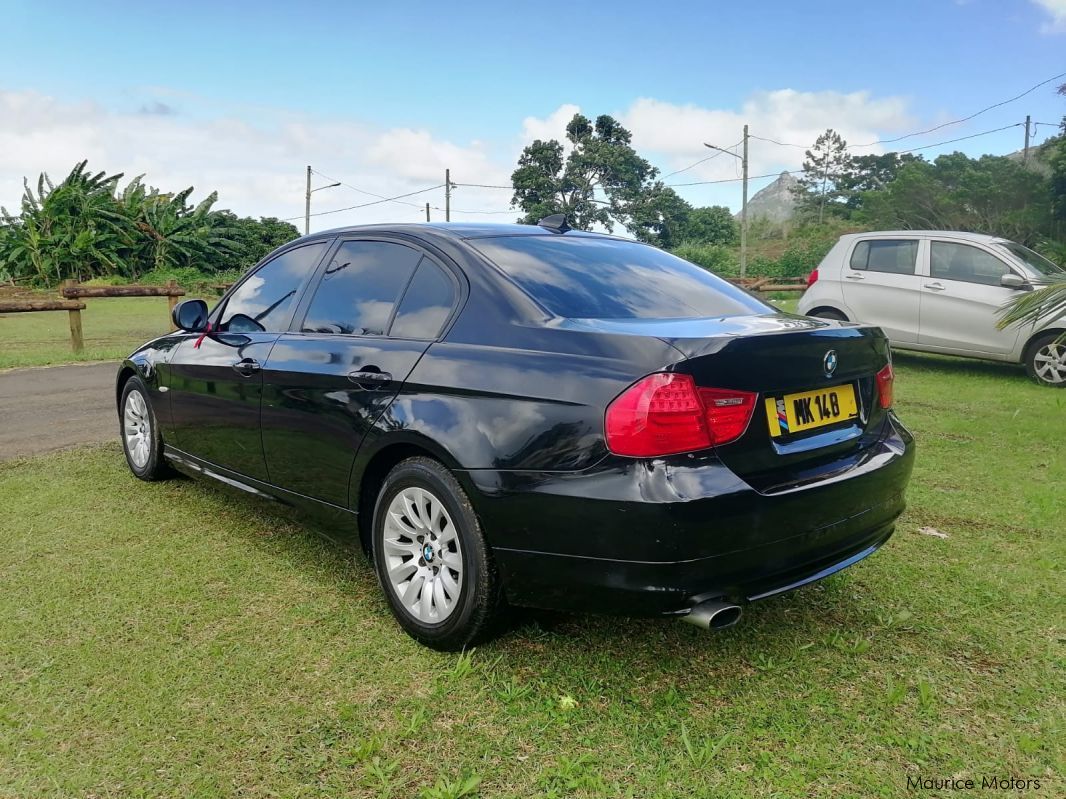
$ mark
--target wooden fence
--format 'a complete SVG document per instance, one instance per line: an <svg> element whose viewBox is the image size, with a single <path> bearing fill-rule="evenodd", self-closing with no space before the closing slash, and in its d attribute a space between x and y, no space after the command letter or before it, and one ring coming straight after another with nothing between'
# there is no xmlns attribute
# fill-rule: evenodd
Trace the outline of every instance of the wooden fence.
<svg viewBox="0 0 1066 799"><path fill-rule="evenodd" d="M60 288L61 299L22 299L0 300L0 314L49 311L66 311L68 314L72 351L76 353L82 352L84 348L81 313L87 307L81 299L90 298L140 297L168 297L168 319L179 298L185 295L185 291L172 280L163 286L85 286L73 280L66 280Z"/></svg>

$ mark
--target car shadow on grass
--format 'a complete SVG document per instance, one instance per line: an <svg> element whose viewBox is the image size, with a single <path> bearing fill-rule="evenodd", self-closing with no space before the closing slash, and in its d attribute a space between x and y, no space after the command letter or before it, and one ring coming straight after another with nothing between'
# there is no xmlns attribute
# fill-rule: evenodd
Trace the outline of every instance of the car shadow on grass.
<svg viewBox="0 0 1066 799"><path fill-rule="evenodd" d="M789 666L800 653L815 645L833 645L842 634L854 639L875 624L867 604L856 602L852 575L843 573L793 592L746 606L740 622L732 628L712 633L672 618L635 618L574 614L523 608L507 608L494 637L478 646L479 657L490 659L504 673L520 672L546 680L580 672L587 679L616 680L626 673L651 675L655 679L686 680L698 673L704 676L766 672ZM357 547L344 546L309 524L247 497L234 495L244 517L262 521L252 528L270 531L237 533L262 556L284 560L340 597L341 611L369 618L381 637L395 636L404 646L406 636L393 619L370 563ZM196 482L194 490L213 497L231 496L225 488ZM430 659L459 657L424 650L412 641L410 645Z"/></svg>

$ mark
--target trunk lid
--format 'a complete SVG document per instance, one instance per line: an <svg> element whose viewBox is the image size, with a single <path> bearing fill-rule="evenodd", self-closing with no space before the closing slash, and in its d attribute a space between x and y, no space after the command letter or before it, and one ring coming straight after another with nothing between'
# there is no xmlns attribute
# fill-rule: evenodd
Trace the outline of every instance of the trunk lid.
<svg viewBox="0 0 1066 799"><path fill-rule="evenodd" d="M879 404L875 375L890 361L888 342L879 328L782 314L707 319L649 320L571 320L571 326L619 334L656 336L671 345L682 356L664 369L692 375L698 387L744 390L758 394L755 409L747 430L737 441L715 448L718 456L733 471L758 490L771 493L822 479L847 467L857 455L880 439L886 413ZM836 386L855 393L856 417L791 432L772 426L765 400L808 403L809 408L817 409L818 396L827 402Z"/></svg>

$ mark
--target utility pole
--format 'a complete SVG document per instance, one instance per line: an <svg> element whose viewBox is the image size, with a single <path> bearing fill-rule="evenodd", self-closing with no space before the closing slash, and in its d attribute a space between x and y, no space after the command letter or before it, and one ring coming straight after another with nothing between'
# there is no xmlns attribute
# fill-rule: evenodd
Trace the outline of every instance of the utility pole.
<svg viewBox="0 0 1066 799"><path fill-rule="evenodd" d="M306 168L306 182L305 205L305 235L309 234L311 198L312 193L321 190L336 187L342 184L337 182L314 189L311 188L312 168L309 164Z"/></svg>
<svg viewBox="0 0 1066 799"><path fill-rule="evenodd" d="M427 203L425 203L425 211L426 221L427 223L431 221L430 216L430 205L427 201Z"/></svg>
<svg viewBox="0 0 1066 799"><path fill-rule="evenodd" d="M742 156L737 156L735 152L707 143L703 143L706 147L726 153L740 159L742 163L742 197L741 222L740 278L746 277L748 220L747 212L748 196L748 141L749 137L747 124L743 126Z"/></svg>
<svg viewBox="0 0 1066 799"><path fill-rule="evenodd" d="M1030 134L1031 126L1031 116L1027 114L1025 121L1025 135L1023 155L1023 164L1027 164L1029 160L1030 143L1031 133Z"/></svg>
<svg viewBox="0 0 1066 799"><path fill-rule="evenodd" d="M305 206L305 235L309 234L310 213L311 193L311 186L312 168L309 164L306 168L306 183Z"/></svg>
<svg viewBox="0 0 1066 799"><path fill-rule="evenodd" d="M445 192L445 221L450 223L450 206L451 192L450 169L446 169Z"/></svg>

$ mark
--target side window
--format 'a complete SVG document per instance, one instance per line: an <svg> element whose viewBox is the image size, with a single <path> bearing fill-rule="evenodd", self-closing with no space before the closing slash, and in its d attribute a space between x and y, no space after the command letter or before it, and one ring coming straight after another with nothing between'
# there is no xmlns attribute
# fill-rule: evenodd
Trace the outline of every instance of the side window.
<svg viewBox="0 0 1066 799"><path fill-rule="evenodd" d="M347 241L339 247L324 272L301 328L302 332L384 336L397 300L410 279L421 257L417 250L398 244L370 241Z"/></svg>
<svg viewBox="0 0 1066 799"><path fill-rule="evenodd" d="M985 251L969 245L950 242L935 241L931 243L930 268L931 277L935 278L999 286L1002 276L1011 271L1004 261Z"/></svg>
<svg viewBox="0 0 1066 799"><path fill-rule="evenodd" d="M391 337L430 340L437 338L455 303L456 295L454 283L442 269L427 258L423 257L412 280L401 301L389 333Z"/></svg>
<svg viewBox="0 0 1066 799"><path fill-rule="evenodd" d="M294 312L296 295L324 252L328 242L318 242L287 251L264 264L243 282L228 299L220 320L220 330L238 333L267 332L282 332L288 329Z"/></svg>
<svg viewBox="0 0 1066 799"><path fill-rule="evenodd" d="M868 240L859 242L853 251L850 262L851 269L900 274L914 274L918 247L918 240Z"/></svg>

